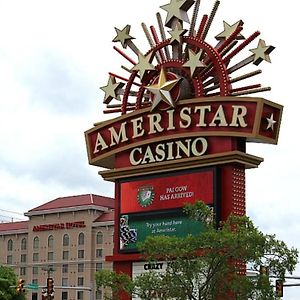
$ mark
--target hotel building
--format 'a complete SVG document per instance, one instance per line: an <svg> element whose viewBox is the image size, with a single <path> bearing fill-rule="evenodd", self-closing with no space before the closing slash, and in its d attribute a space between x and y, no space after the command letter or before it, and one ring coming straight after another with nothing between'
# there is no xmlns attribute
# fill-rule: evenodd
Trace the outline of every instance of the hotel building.
<svg viewBox="0 0 300 300"><path fill-rule="evenodd" d="M55 299L68 300L94 300L102 299L102 291L96 291L95 272L103 268L112 268L111 264L105 261L105 256L112 254L113 249L114 199L96 195L89 194L76 196L59 198L32 209L24 214L30 219L22 222L0 223L0 265L13 267L18 277L25 280L25 285L31 284L39 286L37 290L26 289L26 300L42 299L42 288L46 286L48 275L54 279Z"/></svg>

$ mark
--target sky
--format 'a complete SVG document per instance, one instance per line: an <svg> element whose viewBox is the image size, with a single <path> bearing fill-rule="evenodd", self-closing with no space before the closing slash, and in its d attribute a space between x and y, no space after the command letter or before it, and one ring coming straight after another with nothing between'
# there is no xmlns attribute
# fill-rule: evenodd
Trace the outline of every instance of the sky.
<svg viewBox="0 0 300 300"><path fill-rule="evenodd" d="M99 169L88 164L84 136L84 131L92 127L94 123L112 117L103 114L103 92L98 88L107 84L108 72L118 73L124 61L113 49L112 39L116 36L114 27L122 29L126 24L131 24L131 34L136 38L135 42L143 52L149 49L142 31L141 22L156 26L156 12L160 11L164 19L167 14L158 7L170 2L166 0L139 1L101 0L0 0L0 214L0 221L24 219L23 213L35 207L58 197L89 193L114 197L114 187L112 183L104 182L98 174ZM299 44L297 37L299 25L296 1L223 0L210 30L207 41L215 46L214 36L223 31L223 20L231 24L241 19L244 21L244 34L248 36L257 30L261 31L261 38L277 48L270 55L272 63L263 62L260 66L263 71L258 80L265 86L272 86L272 91L256 95L284 105L284 112L278 145L247 144L247 152L265 158L259 169L247 170L247 213L264 233L274 233L289 245L300 249L300 204L298 192L300 174L299 141L297 130L299 118L298 82L300 65L297 52ZM210 13L214 0L201 0L200 16ZM284 299L297 300L300 288L286 288ZM257 47L256 40L245 51ZM300 277L300 268L294 273Z"/></svg>

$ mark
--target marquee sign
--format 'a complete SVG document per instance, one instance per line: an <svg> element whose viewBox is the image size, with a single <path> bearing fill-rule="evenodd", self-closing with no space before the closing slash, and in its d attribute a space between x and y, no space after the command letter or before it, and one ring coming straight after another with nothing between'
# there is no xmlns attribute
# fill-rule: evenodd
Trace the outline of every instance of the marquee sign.
<svg viewBox="0 0 300 300"><path fill-rule="evenodd" d="M239 215L245 215L245 169L257 167L264 159L246 153L246 142L277 144L279 135L283 106L264 98L260 93L258 97L249 95L270 91L270 87L264 87L259 83L250 82L262 72L258 67L263 61L270 62L270 54L275 49L261 38L254 42L260 35L259 30L247 37L243 35L244 22L240 20L232 24L223 21L223 28L215 37L216 41L208 40L208 35L220 4L218 0L214 4L211 12L199 18L201 0L171 0L160 7L166 15L165 24L159 11L156 15L157 26L148 26L142 22L142 28L150 48L142 53L131 34L131 26L127 25L121 29L117 28L113 42L120 44L113 47L117 54L125 59L119 74L109 73L107 84L100 89L104 92L104 114L117 114L113 118L97 123L85 133L89 164L104 168L100 173L105 180L115 181L116 191L114 255L106 259L113 261L115 270L132 275L132 262L140 260L139 256L130 253L136 251L136 244L150 235L160 234L181 236L201 230L201 224L191 225L182 212L183 203L201 200L213 207L220 220L226 220L231 213Z"/></svg>
<svg viewBox="0 0 300 300"><path fill-rule="evenodd" d="M195 157L213 153L213 145L209 144L208 138L217 136L236 137L241 137L249 141L277 144L282 110L281 106L261 98L219 97L212 98L199 98L179 101L176 110L172 108L155 113L148 109L143 109L97 125L86 133L89 157L90 163L101 167L114 168L115 156L126 151L127 155L126 164L123 160L123 166L135 166L190 157Z"/></svg>

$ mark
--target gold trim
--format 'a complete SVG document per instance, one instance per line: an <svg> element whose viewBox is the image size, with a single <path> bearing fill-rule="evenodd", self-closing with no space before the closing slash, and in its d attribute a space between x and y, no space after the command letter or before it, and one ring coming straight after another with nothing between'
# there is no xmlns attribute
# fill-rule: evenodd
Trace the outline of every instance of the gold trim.
<svg viewBox="0 0 300 300"><path fill-rule="evenodd" d="M234 151L230 152L220 153L216 154L203 156L170 161L137 166L135 167L129 167L111 170L101 171L98 173L107 181L114 181L119 179L149 175L185 170L193 168L206 167L218 165L231 164L236 164L245 166L245 168L256 168L263 162L263 158L255 156L238 151Z"/></svg>

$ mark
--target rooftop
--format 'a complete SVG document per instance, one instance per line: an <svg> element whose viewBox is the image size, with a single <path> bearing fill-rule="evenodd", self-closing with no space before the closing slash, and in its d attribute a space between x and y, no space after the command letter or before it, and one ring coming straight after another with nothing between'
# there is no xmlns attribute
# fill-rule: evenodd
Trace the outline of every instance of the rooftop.
<svg viewBox="0 0 300 300"><path fill-rule="evenodd" d="M11 232L15 231L28 230L28 221L23 221L19 222L16 222L0 223L0 232Z"/></svg>
<svg viewBox="0 0 300 300"><path fill-rule="evenodd" d="M83 194L85 195L80 195L64 197L60 197L46 203L30 210L28 212L29 216L32 213L42 211L56 210L66 208L86 206L95 206L104 207L112 209L114 208L114 199L109 197L102 196L91 194Z"/></svg>

